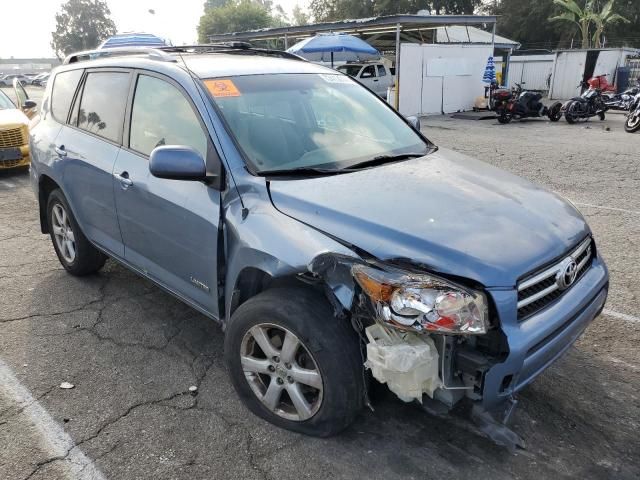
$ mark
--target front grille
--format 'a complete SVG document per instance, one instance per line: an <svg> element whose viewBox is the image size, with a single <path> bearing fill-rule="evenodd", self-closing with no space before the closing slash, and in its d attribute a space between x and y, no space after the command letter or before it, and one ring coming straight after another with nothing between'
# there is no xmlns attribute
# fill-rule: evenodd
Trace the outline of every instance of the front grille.
<svg viewBox="0 0 640 480"><path fill-rule="evenodd" d="M9 168L14 168L20 165L24 160L24 158L22 159L14 160L10 160L0 161L0 169Z"/></svg>
<svg viewBox="0 0 640 480"><path fill-rule="evenodd" d="M27 144L27 139L26 128L12 128L14 129L0 130L0 148L6 148L19 147Z"/></svg>
<svg viewBox="0 0 640 480"><path fill-rule="evenodd" d="M518 295L517 312L518 320L521 321L543 309L560 297L584 274L591 264L594 251L591 238L587 238L569 254L556 263L526 278L518 284ZM563 281L562 276L571 277L567 272L572 264L575 269L575 276L572 282Z"/></svg>

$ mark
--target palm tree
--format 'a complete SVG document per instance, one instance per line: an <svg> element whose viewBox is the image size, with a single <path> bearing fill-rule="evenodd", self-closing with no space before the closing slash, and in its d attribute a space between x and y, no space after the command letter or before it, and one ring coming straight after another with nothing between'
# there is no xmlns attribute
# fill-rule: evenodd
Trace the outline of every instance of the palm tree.
<svg viewBox="0 0 640 480"><path fill-rule="evenodd" d="M600 47L602 33L607 25L620 21L629 23L629 20L617 14L613 13L614 0L609 0L599 12L595 12L596 0L587 0L583 9L573 0L554 0L554 4L562 7L565 11L559 15L548 19L551 21L567 21L576 24L580 30L582 42L581 48L586 49L590 47L590 29L591 23L594 23L596 28L593 38L593 46L597 48Z"/></svg>
<svg viewBox="0 0 640 480"><path fill-rule="evenodd" d="M593 46L597 48L601 47L601 38L603 30L608 24L612 24L618 22L630 23L630 21L618 14L613 13L614 0L611 0L606 3L600 12L592 12L592 20L596 27L593 37Z"/></svg>
<svg viewBox="0 0 640 480"><path fill-rule="evenodd" d="M577 25L581 33L582 43L581 47L585 49L589 48L589 30L590 24L593 19L593 14L592 9L594 0L588 0L584 8L580 8L574 0L554 0L554 4L561 6L565 11L559 15L548 19L551 21L567 21Z"/></svg>

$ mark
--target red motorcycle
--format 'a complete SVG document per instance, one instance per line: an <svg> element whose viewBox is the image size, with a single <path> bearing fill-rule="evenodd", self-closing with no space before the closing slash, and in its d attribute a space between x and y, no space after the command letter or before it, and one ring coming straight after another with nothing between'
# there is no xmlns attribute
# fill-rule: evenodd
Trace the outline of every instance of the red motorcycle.
<svg viewBox="0 0 640 480"><path fill-rule="evenodd" d="M587 80L588 87L592 89L599 89L603 94L612 93L616 93L616 89L615 85L608 82L607 78L608 74L604 74L592 77Z"/></svg>

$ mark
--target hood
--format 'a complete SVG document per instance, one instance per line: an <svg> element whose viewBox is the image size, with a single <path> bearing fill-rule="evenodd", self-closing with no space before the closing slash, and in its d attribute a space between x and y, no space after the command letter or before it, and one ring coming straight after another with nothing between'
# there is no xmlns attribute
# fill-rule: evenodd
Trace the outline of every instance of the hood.
<svg viewBox="0 0 640 480"><path fill-rule="evenodd" d="M29 120L25 114L21 110L17 109L0 109L0 129L4 129L8 127L16 128L20 126L29 124Z"/></svg>
<svg viewBox="0 0 640 480"><path fill-rule="evenodd" d="M558 196L504 171L461 154L442 149L437 152L423 157L350 173L309 179L269 181L270 194L275 207L283 213L364 250L382 260L403 258L424 265L432 271L468 278L490 287L513 287L521 276L561 256L589 234L589 229L580 213L569 203Z"/></svg>

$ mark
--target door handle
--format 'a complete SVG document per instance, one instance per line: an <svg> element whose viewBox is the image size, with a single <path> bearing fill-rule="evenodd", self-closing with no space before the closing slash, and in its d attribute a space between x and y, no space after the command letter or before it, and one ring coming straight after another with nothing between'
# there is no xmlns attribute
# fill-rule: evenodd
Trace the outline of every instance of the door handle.
<svg viewBox="0 0 640 480"><path fill-rule="evenodd" d="M64 145L59 145L61 146L55 146L55 151L58 155L60 157L66 157L67 155Z"/></svg>
<svg viewBox="0 0 640 480"><path fill-rule="evenodd" d="M120 183L123 190L127 189L133 185L133 183L129 176L128 172L125 171L119 174L115 174L115 176L118 180Z"/></svg>
<svg viewBox="0 0 640 480"><path fill-rule="evenodd" d="M375 79L372 81L377 82L379 81L379 79Z"/></svg>

